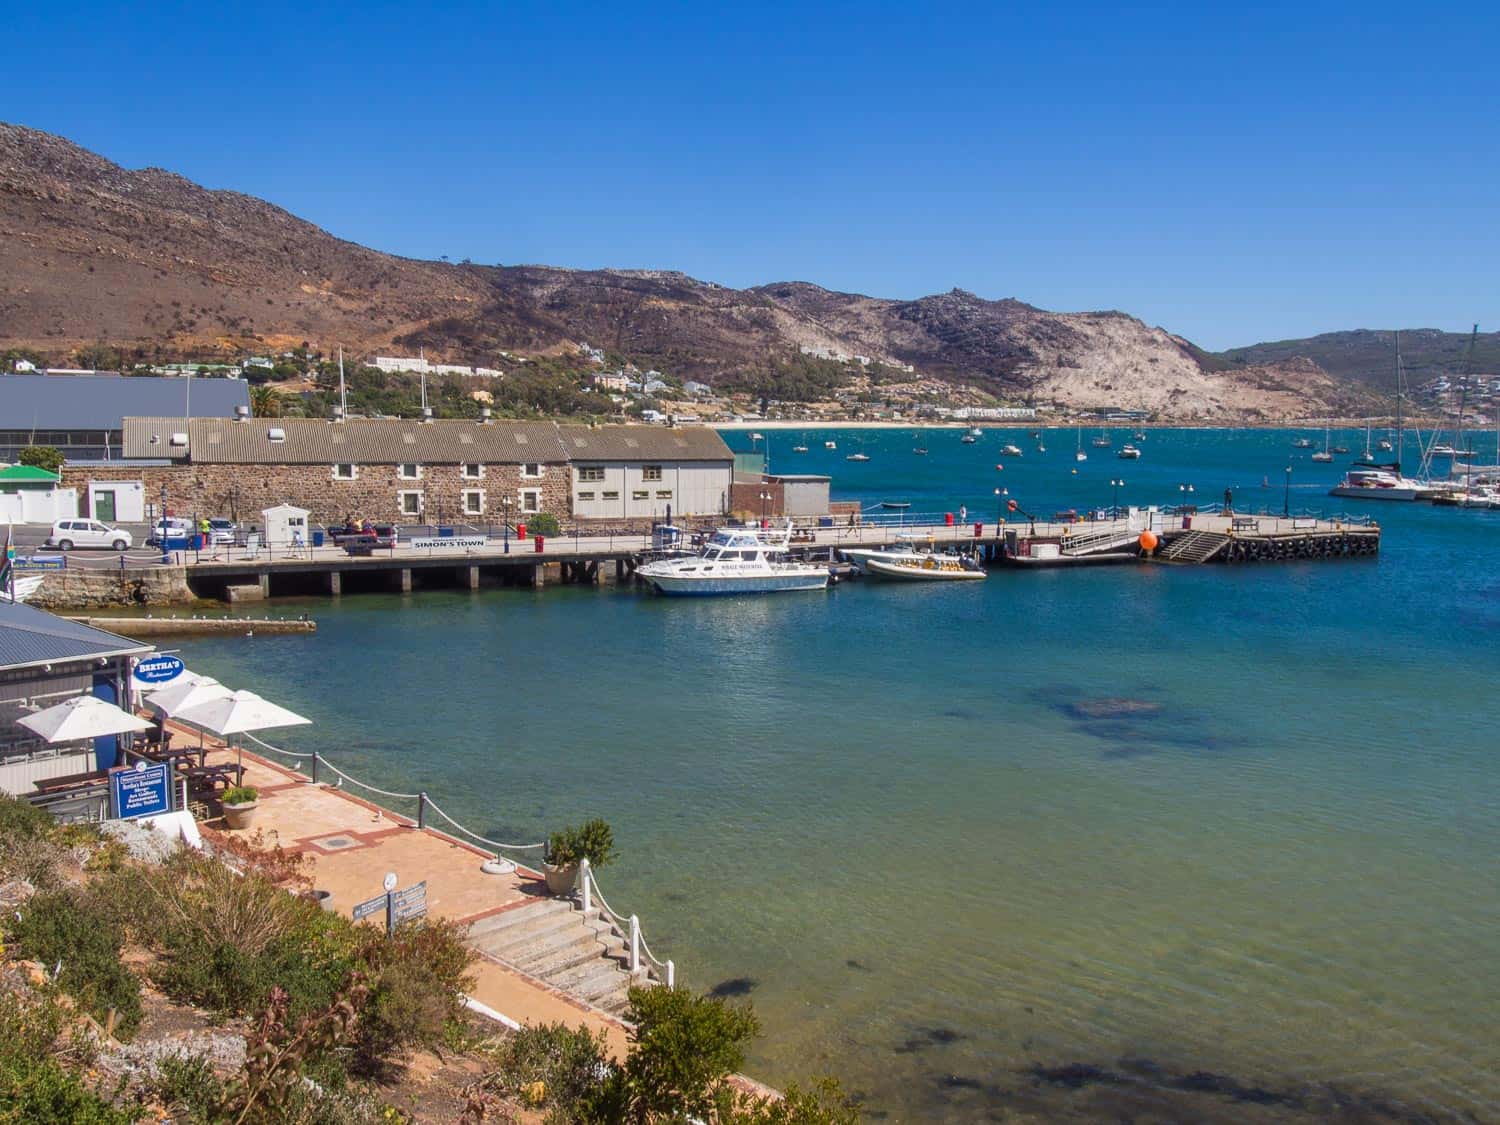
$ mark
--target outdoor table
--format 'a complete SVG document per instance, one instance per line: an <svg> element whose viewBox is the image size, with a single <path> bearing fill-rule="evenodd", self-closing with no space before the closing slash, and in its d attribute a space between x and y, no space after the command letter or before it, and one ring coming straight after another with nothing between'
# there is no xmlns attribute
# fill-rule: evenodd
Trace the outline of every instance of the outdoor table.
<svg viewBox="0 0 1500 1125"><path fill-rule="evenodd" d="M230 786L231 778L235 779L233 784L241 784L243 780L243 767L231 765L189 767L185 772L185 776L192 782L206 783L211 789L216 787L222 782L226 789Z"/></svg>
<svg viewBox="0 0 1500 1125"><path fill-rule="evenodd" d="M143 750L133 750L132 753L156 762L172 764L175 768L185 762L190 763L196 758L198 766L203 766L207 748L188 746L172 749L166 748L154 749L149 746Z"/></svg>

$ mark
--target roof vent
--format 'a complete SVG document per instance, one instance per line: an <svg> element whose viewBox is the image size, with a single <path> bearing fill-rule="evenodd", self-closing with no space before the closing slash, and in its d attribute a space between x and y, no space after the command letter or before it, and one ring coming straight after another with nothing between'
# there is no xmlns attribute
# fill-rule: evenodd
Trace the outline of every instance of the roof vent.
<svg viewBox="0 0 1500 1125"><path fill-rule="evenodd" d="M489 424L491 420L492 409L488 406L482 406L480 410L480 424Z"/></svg>
<svg viewBox="0 0 1500 1125"><path fill-rule="evenodd" d="M266 434L269 441L275 443L284 442L286 439L286 433L284 429L279 427L271 427Z"/></svg>
<svg viewBox="0 0 1500 1125"><path fill-rule="evenodd" d="M181 447L185 448L188 444L188 434L185 432L175 432L170 435L169 444L173 447Z"/></svg>
<svg viewBox="0 0 1500 1125"><path fill-rule="evenodd" d="M241 404L235 406L235 420L241 422L249 421L251 412L249 406Z"/></svg>
<svg viewBox="0 0 1500 1125"><path fill-rule="evenodd" d="M342 406L335 404L332 408L332 421L339 424L345 420L345 415Z"/></svg>
<svg viewBox="0 0 1500 1125"><path fill-rule="evenodd" d="M433 408L429 407L422 407L422 421L424 424L433 422Z"/></svg>

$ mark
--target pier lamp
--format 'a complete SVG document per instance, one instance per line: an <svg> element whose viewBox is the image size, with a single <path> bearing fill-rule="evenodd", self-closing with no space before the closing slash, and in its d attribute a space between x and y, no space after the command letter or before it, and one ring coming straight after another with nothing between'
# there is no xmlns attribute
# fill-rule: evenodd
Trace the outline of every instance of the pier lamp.
<svg viewBox="0 0 1500 1125"><path fill-rule="evenodd" d="M512 499L508 496L502 498L503 518L504 553L509 555L510 551L510 511L512 504Z"/></svg>
<svg viewBox="0 0 1500 1125"><path fill-rule="evenodd" d="M771 493L763 489L759 495L762 506L762 524L766 524L767 514L767 504L773 497Z"/></svg>
<svg viewBox="0 0 1500 1125"><path fill-rule="evenodd" d="M1111 478L1110 483L1113 489L1112 500L1111 519L1118 519L1118 491L1126 482L1122 479Z"/></svg>
<svg viewBox="0 0 1500 1125"><path fill-rule="evenodd" d="M1284 507L1283 514L1284 518L1289 516L1289 502L1290 486L1292 474L1292 465L1286 465L1285 472Z"/></svg>

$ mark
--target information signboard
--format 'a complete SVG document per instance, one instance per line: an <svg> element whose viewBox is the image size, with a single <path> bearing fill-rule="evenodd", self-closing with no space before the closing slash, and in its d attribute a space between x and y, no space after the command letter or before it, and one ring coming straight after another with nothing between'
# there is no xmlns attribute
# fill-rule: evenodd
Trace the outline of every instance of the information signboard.
<svg viewBox="0 0 1500 1125"><path fill-rule="evenodd" d="M139 762L133 767L111 771L110 777L112 805L116 819L127 819L170 812L170 787L169 768L167 764Z"/></svg>

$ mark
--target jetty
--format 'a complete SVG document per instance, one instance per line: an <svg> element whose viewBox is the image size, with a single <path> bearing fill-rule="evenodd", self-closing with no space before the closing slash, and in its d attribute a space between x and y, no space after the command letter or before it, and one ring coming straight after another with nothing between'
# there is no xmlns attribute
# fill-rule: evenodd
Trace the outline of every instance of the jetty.
<svg viewBox="0 0 1500 1125"><path fill-rule="evenodd" d="M853 522L805 521L794 530L788 552L805 560L838 563L841 549L907 542L976 553L983 561L1000 565L1034 553L1093 563L1105 555L1121 556L1117 560L1196 564L1338 559L1374 556L1379 551L1380 525L1359 516L1286 515L1234 511L1125 508L1079 516L1061 512L1041 520L1011 511L1000 524L974 517L963 522L942 514L911 518L865 518ZM587 534L581 526L572 534L530 539L463 539L450 546L423 536L353 556L337 546L302 546L292 549L234 547L181 556L187 583L194 595L238 603L281 596L332 595L372 591L412 592L427 588L535 587L632 581L637 567L652 554L650 534ZM1150 532L1157 544L1148 551L1141 550L1141 534Z"/></svg>
<svg viewBox="0 0 1500 1125"><path fill-rule="evenodd" d="M137 638L149 638L179 636L199 636L299 634L316 632L317 622L304 616L299 618L190 616L99 616L64 614L67 619L120 635Z"/></svg>

